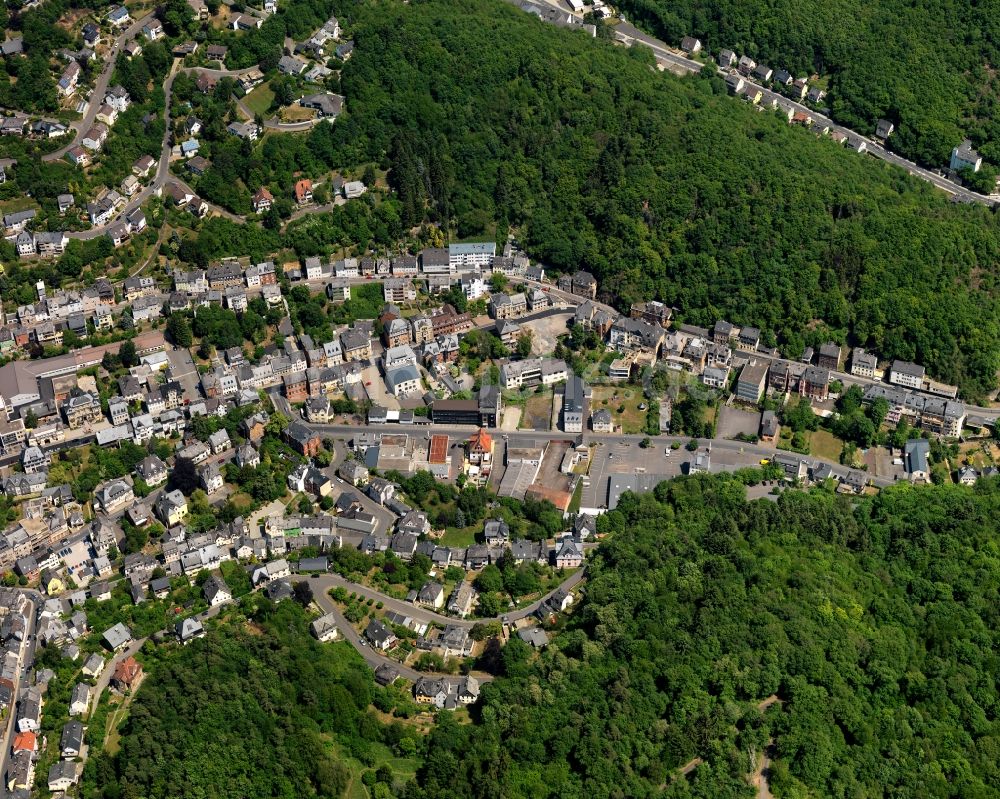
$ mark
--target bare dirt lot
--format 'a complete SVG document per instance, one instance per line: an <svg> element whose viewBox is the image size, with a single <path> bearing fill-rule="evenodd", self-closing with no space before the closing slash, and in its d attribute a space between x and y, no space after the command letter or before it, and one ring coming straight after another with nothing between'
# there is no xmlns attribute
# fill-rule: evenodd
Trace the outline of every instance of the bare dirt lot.
<svg viewBox="0 0 1000 799"><path fill-rule="evenodd" d="M747 411L727 406L720 409L717 423L716 434L718 438L732 439L740 434L751 435L758 435L760 423L760 413Z"/></svg>
<svg viewBox="0 0 1000 799"><path fill-rule="evenodd" d="M532 395L527 401L521 417L520 428L531 430L548 430L551 416L552 391L547 390L542 393Z"/></svg>
<svg viewBox="0 0 1000 799"><path fill-rule="evenodd" d="M523 323L524 327L532 332L532 355L538 356L552 353L555 347L557 337L568 332L567 323L573 314L566 313L550 316L542 319L530 320Z"/></svg>

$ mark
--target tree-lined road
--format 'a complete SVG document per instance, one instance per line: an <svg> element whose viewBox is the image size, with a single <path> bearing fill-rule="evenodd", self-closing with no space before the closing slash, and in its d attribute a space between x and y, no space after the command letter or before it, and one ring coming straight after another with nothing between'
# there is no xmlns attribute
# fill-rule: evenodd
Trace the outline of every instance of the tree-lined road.
<svg viewBox="0 0 1000 799"><path fill-rule="evenodd" d="M914 176L926 181L962 201L979 203L992 207L1000 202L997 198L978 193L885 149L879 142L836 123L828 117L800 103L790 99L744 77L745 83L758 87L768 103L775 99L785 106L809 115L814 121L829 126L830 130L840 132L854 140L864 141L870 154L886 162L904 169ZM683 72L696 73L703 69L704 63L688 57L660 40L624 21L616 21L612 30L616 40L628 46L637 42L649 48L660 63ZM570 13L559 0L534 0L539 3L556 9L562 14ZM582 20L582 13L573 13L576 18ZM729 74L721 69L717 69L720 74Z"/></svg>

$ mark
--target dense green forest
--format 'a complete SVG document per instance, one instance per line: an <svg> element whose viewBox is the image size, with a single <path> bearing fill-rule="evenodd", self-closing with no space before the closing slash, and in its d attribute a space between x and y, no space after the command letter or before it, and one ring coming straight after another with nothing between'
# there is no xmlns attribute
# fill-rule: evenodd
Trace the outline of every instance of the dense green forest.
<svg viewBox="0 0 1000 799"><path fill-rule="evenodd" d="M785 68L798 77L816 73L829 76L830 102L835 117L861 132L871 133L878 117L890 118L899 127L890 147L934 167L946 167L951 149L966 137L971 137L987 160L1000 165L1000 119L996 116L1000 87L994 67L1000 62L1000 12L990 3L959 3L949 0L915 3L898 0L868 4L857 0L807 0L803 2L750 2L731 0L685 0L667 3L662 0L624 0L618 5L629 18L677 44L685 34L698 36L715 52L724 47L747 54L775 69Z"/></svg>
<svg viewBox="0 0 1000 799"><path fill-rule="evenodd" d="M1000 796L1000 693L998 687L1000 480L981 481L975 488L899 486L863 501L826 492L785 492L775 501L746 501L743 486L730 475L701 475L661 484L653 494L626 497L598 523L607 536L591 560L582 598L548 648L536 657L518 638L489 653L501 677L486 686L467 726L444 712L424 739L411 727L379 722L368 703L390 710L403 695L373 686L370 670L344 645L319 645L305 632L306 616L291 601L275 606L255 595L247 611L188 647L146 647L147 678L122 729L120 752L93 757L83 778L86 797L198 797L341 796L349 778L346 756L374 768L383 752L421 760L409 785L381 767L374 796L410 799L474 799L751 797L748 779L767 744L774 745L769 785L777 797L907 797L981 799ZM688 775L677 771L695 760Z"/></svg>
<svg viewBox="0 0 1000 799"><path fill-rule="evenodd" d="M121 735L121 749L115 756L104 753L88 762L84 782L84 795L103 799L201 797L221 799L341 797L351 776L331 747L331 741L362 762L372 763L374 751L388 746L404 752L414 750L412 735L398 723L384 725L368 710L376 690L370 670L347 645L320 645L308 635L306 614L290 600L276 606L257 596L249 621L237 617L202 639L182 647L153 651L147 664L148 676L136 696Z"/></svg>
<svg viewBox="0 0 1000 799"><path fill-rule="evenodd" d="M658 298L679 307L685 320L708 325L721 316L772 331L790 355L824 336L863 344L885 356L920 360L939 378L959 383L967 395L981 395L994 385L998 364L997 287L994 264L1000 259L1000 241L992 213L980 207L952 207L940 193L900 172L813 137L727 98L721 79L681 80L653 71L649 54L590 40L582 32L553 28L500 1L431 0L410 4L358 4L341 12L355 32L357 48L340 77L349 112L333 126L337 160L348 165L381 160L397 193L404 229L428 219L450 219L461 237L515 227L531 254L560 269L587 268L600 276L603 294L623 308L636 299Z"/></svg>
<svg viewBox="0 0 1000 799"><path fill-rule="evenodd" d="M751 757L774 738L771 788L778 797L995 797L1000 795L1000 695L997 684L1000 483L992 479L973 489L899 487L860 503L828 493L785 492L778 501L746 502L742 488L729 477L700 477L661 484L654 494L628 498L600 522L611 534L591 563L583 605L536 664L511 655L504 659L507 676L483 688L479 723L469 728L445 723L431 733L420 785L408 799L583 797L750 797ZM697 757L705 759L685 778L677 774L678 767ZM779 699L762 713L756 706L773 694Z"/></svg>

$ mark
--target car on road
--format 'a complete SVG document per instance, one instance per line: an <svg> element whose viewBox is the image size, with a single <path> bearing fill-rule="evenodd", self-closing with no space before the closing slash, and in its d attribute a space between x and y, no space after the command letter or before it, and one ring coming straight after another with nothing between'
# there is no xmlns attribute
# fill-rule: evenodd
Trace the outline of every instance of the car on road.
<svg viewBox="0 0 1000 799"><path fill-rule="evenodd" d="M666 447L664 451L665 456L668 457L669 457L671 453L671 449L668 447Z"/></svg>
<svg viewBox="0 0 1000 799"><path fill-rule="evenodd" d="M759 461L759 465L764 466L769 464L769 459L762 459Z"/></svg>
<svg viewBox="0 0 1000 799"><path fill-rule="evenodd" d="M359 637L359 642L361 646L367 646L368 644L366 640L362 637Z"/></svg>

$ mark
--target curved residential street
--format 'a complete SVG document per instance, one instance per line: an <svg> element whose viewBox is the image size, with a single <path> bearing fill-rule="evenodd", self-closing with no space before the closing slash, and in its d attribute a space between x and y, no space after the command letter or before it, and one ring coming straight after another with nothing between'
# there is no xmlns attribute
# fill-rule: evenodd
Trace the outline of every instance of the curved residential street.
<svg viewBox="0 0 1000 799"><path fill-rule="evenodd" d="M319 591L317 585L314 595L314 600L324 612L332 614L337 625L345 641L351 645L362 657L371 668L376 669L382 665L390 665L398 671L400 676L411 681L415 682L422 677L432 677L441 676L454 678L454 675L441 675L431 672L421 672L400 663L379 653L366 643L362 643L363 639L358 634L344 616L325 590ZM476 672L475 676L481 683L491 681L495 678L488 674Z"/></svg>
<svg viewBox="0 0 1000 799"><path fill-rule="evenodd" d="M47 162L59 160L73 147L79 144L83 136L94 123L115 68L117 58L124 44L137 36L141 31L143 26L155 18L154 14L150 13L135 22L115 38L113 45L107 55L104 67L97 79L89 101L88 111L82 119L69 125L76 133L72 141L60 149L42 156L42 160Z"/></svg>
<svg viewBox="0 0 1000 799"><path fill-rule="evenodd" d="M371 587L351 582L336 574L326 574L311 580L316 595L321 589L324 597L331 588L340 587L376 601L381 601L387 609L401 613L426 623L457 626L469 629L478 624L496 621L511 623L526 618L535 612L539 606L559 590L571 590L583 580L585 566L570 575L556 587L534 602L524 607L496 617L488 618L463 619L438 613L431 609L389 596Z"/></svg>

